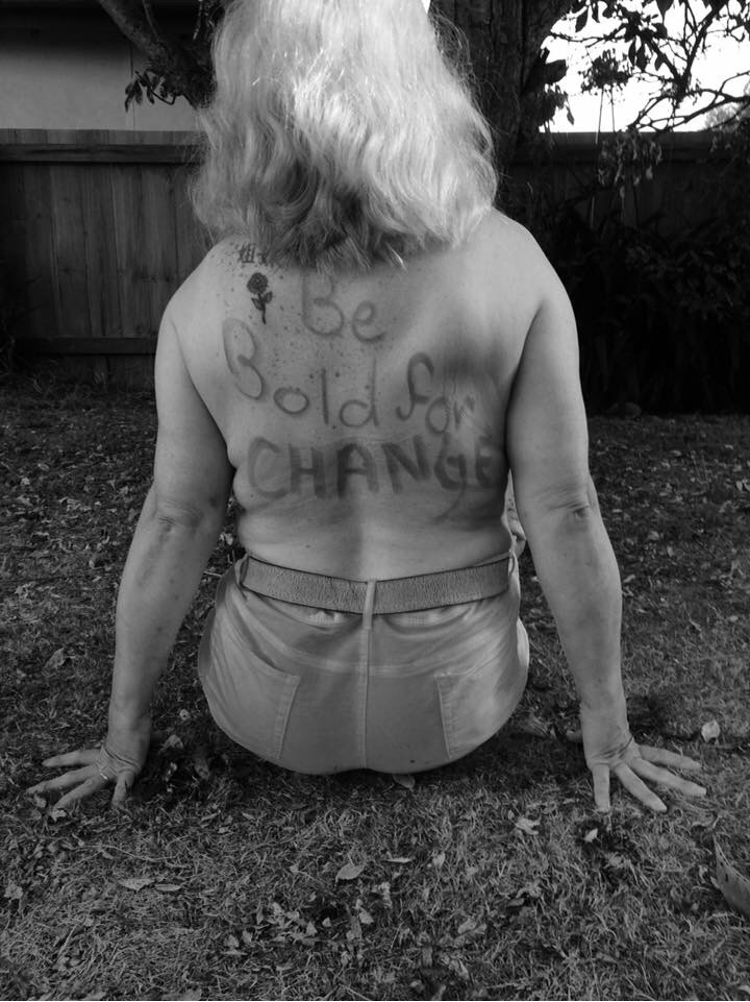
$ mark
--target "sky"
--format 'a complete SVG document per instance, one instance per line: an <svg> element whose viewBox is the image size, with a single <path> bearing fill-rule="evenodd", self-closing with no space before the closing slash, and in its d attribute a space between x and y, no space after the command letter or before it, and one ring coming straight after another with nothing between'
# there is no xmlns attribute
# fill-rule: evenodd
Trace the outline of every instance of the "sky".
<svg viewBox="0 0 750 1002"><path fill-rule="evenodd" d="M569 123L566 110L559 111L551 126L554 131L574 131L597 132L600 113L600 93L581 93L581 70L587 63L580 46L553 39L547 43L550 50L550 60L564 58L568 60L569 71L560 86L569 93L570 107L575 120L573 124ZM750 42L739 43L730 39L716 38L710 42L706 52L696 63L696 77L706 85L718 84L732 73L750 69ZM614 107L612 107L609 96L605 96L601 125L602 131L609 131L614 129L624 129L637 113L648 95L648 90L636 81L632 81L625 89L614 94ZM687 126L691 129L698 129L703 126L698 118ZM669 17L666 24L669 29Z"/></svg>

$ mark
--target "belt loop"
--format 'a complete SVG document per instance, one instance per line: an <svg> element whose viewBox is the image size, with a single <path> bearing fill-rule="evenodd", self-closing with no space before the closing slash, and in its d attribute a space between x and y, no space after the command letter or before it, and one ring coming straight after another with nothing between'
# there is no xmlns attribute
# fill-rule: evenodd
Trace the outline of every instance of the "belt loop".
<svg viewBox="0 0 750 1002"><path fill-rule="evenodd" d="M245 582L248 572L248 568L249 554L246 553L240 560L235 562L234 571L235 580L239 587L245 586Z"/></svg>
<svg viewBox="0 0 750 1002"><path fill-rule="evenodd" d="M369 579L367 583L363 612L363 628L368 631L372 629L372 621L377 581L376 579Z"/></svg>

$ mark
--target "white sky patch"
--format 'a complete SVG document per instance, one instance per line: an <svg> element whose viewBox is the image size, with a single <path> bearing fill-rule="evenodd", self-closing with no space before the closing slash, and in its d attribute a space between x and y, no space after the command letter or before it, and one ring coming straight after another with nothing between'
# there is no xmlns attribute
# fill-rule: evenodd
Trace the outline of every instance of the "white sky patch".
<svg viewBox="0 0 750 1002"><path fill-rule="evenodd" d="M592 132L626 128L654 92L655 83L645 84L636 77L623 89L605 93L603 104L600 93L581 92L582 74L589 62L583 45L551 38L547 44L550 50L550 60L565 58L568 63L568 72L559 85L568 93L570 108L575 120L573 125L568 121L566 109L559 111L551 124L552 131L571 131ZM736 41L715 33L709 38L705 52L697 56L693 78L705 86L717 87L730 76L750 70L750 41ZM705 128L705 120L697 117L683 128L694 130ZM731 93L741 93L747 81L736 81L727 88ZM666 23L668 28L678 14L674 9L668 13ZM582 35L589 35L595 26L591 19ZM626 47L621 44L615 48L618 55L624 55ZM574 19L569 19L568 30L573 33ZM662 106L665 114L668 108L666 101ZM686 101L683 110L692 106ZM601 21L606 31L606 21Z"/></svg>

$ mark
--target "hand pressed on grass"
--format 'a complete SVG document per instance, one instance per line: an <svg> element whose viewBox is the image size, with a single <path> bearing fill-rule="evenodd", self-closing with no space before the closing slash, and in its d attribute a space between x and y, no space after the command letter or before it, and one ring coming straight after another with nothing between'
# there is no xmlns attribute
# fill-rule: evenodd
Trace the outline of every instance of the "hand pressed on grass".
<svg viewBox="0 0 750 1002"><path fill-rule="evenodd" d="M150 741L150 720L144 720L135 725L110 727L107 738L100 748L81 749L51 757L43 762L44 767L69 769L64 774L53 779L44 781L30 788L27 792L42 795L58 791L68 790L55 805L57 809L64 809L98 792L110 783L114 783L113 806L118 806L124 802L145 761Z"/></svg>
<svg viewBox="0 0 750 1002"><path fill-rule="evenodd" d="M617 705L594 710L581 705L581 731L569 732L568 737L583 744L587 764L592 774L596 809L602 812L610 811L610 782L613 774L631 795L653 811L666 812L666 805L644 781L673 789L686 796L705 796L705 788L670 771L674 769L690 772L700 771L700 763L686 756L651 746L637 744L631 736L623 708Z"/></svg>

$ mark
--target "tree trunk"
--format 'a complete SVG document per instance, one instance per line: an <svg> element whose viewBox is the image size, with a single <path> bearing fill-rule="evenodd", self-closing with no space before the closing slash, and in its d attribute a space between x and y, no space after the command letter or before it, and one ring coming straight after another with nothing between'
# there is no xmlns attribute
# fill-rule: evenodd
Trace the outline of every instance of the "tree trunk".
<svg viewBox="0 0 750 1002"><path fill-rule="evenodd" d="M210 67L206 61L184 47L174 38L162 31L151 12L150 3L143 0L99 0L100 5L130 42L146 56L148 67L166 80L172 92L182 94L194 108L205 104L210 95L211 85Z"/></svg>
<svg viewBox="0 0 750 1002"><path fill-rule="evenodd" d="M456 25L467 37L471 62L477 82L482 110L493 127L500 166L508 165L521 139L532 134L540 123L534 119L538 103L533 99L545 85L560 79L565 71L564 63L547 64L542 47L552 28L573 7L573 0L433 0L434 7Z"/></svg>

